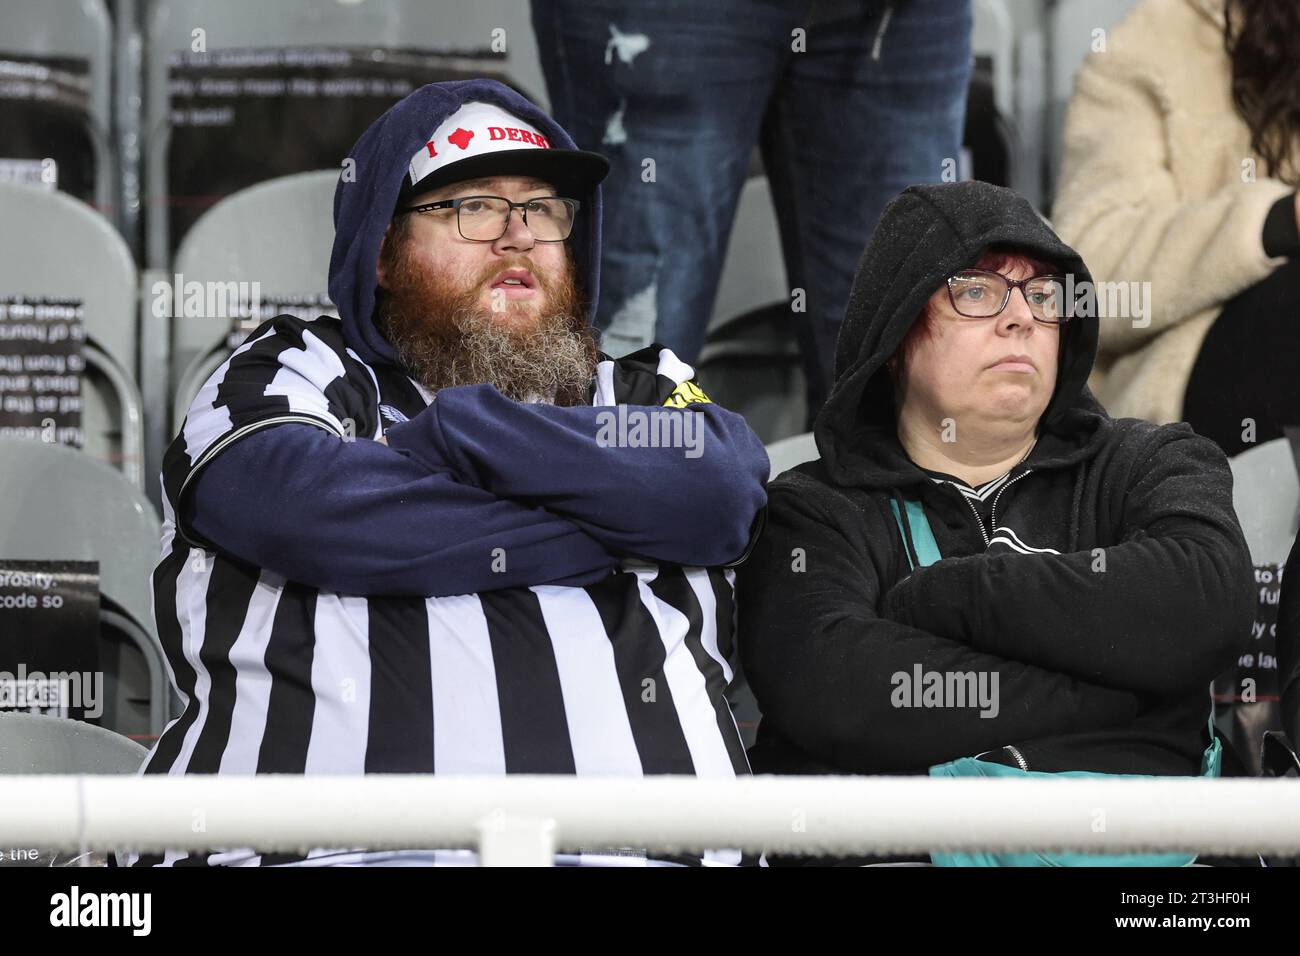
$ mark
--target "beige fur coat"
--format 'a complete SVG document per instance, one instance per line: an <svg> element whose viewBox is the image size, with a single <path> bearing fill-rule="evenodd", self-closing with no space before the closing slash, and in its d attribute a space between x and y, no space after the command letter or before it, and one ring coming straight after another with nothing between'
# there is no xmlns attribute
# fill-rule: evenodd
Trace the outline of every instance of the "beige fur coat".
<svg viewBox="0 0 1300 956"><path fill-rule="evenodd" d="M1223 45L1223 0L1144 0L1093 49L1077 75L1065 125L1062 176L1051 218L1060 236L1080 252L1097 282L1149 283L1149 325L1140 317L1102 317L1099 361L1090 385L1112 415L1140 417L1164 423L1181 419L1186 385L1201 343L1226 301L1261 279L1286 260L1265 256L1261 233L1269 208L1292 188L1267 174L1265 164L1250 148L1249 131L1231 102L1229 61Z"/></svg>

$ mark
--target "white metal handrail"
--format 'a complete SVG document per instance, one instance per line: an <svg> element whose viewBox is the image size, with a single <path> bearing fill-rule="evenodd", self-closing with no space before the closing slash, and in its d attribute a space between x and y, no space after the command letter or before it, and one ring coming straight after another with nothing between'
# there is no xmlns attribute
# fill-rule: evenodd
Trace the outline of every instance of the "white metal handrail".
<svg viewBox="0 0 1300 956"><path fill-rule="evenodd" d="M691 852L713 847L785 853L912 853L933 850L1067 850L1105 852L1148 851L1247 854L1262 850L1288 854L1300 853L1300 780L1166 778L1134 779L960 780L907 777L757 777L715 782L691 777L597 778L554 776L465 777L418 775L312 776L5 776L0 792L0 843L72 850L134 849L143 852L241 847L293 852L319 847L421 848L478 847L484 862L548 862L551 851L596 846L637 846L652 852Z"/></svg>

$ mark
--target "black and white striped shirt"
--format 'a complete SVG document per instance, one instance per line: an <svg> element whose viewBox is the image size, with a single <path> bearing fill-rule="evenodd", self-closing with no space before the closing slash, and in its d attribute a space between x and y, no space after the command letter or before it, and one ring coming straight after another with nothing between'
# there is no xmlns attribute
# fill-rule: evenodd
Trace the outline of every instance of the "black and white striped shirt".
<svg viewBox="0 0 1300 956"><path fill-rule="evenodd" d="M164 520L161 557L153 577L155 622L184 711L169 724L147 759L144 773L463 774L547 773L610 776L685 774L724 779L750 773L746 756L724 692L732 677L734 629L733 571L634 564L588 587L538 586L447 597L366 597L311 588L197 543L176 518L181 491L204 464L244 434L284 422L307 422L344 437L378 438L388 422L413 417L428 405L429 395L392 367L370 367L345 345L340 321L327 317L306 321L283 315L257 329L200 390L164 462ZM664 404L694 372L665 348L599 362L592 403ZM239 851L137 858L136 865L285 863L304 860ZM318 849L305 862L393 860L395 855ZM740 863L740 852L721 850L705 854L705 862ZM439 862L463 862L464 851L439 851Z"/></svg>

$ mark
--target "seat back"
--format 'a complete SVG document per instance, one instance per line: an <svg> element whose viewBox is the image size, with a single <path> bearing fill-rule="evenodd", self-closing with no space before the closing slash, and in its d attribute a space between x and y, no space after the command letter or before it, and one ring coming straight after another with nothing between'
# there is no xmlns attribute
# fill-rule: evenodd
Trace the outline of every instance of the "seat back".
<svg viewBox="0 0 1300 956"><path fill-rule="evenodd" d="M1266 733L1283 729L1280 701L1279 643L1288 638L1280 616L1278 571L1289 555L1300 519L1300 481L1290 443L1285 438L1271 441L1232 457L1234 505L1255 566L1255 584L1259 595L1250 643L1236 663L1215 680L1216 722L1222 735L1231 742L1245 773L1252 775L1262 772L1262 743Z"/></svg>
<svg viewBox="0 0 1300 956"><path fill-rule="evenodd" d="M246 162L240 151L250 135L267 139L266 143L251 143L252 155L263 149L270 176L338 164L373 116L352 129L349 110L331 109L331 102L345 105L352 96L366 98L380 112L407 92L400 87L406 78L423 83L439 78L502 75L544 106L545 89L527 5L513 0L477 0L472 4L429 3L425 0L277 0L273 4L260 0L156 0L146 30L146 65L143 132L148 193L147 262L151 268L164 268L192 218L168 199L174 191L194 192L192 184L168 184L173 136L170 121L176 103L169 100L169 75L181 66L168 62L176 55L190 55L201 41L204 51L297 49L391 51L366 57L376 74L396 80L380 93L357 92L311 95L313 126L307 132L327 148L328 156L294 167L290 158L311 153L267 113L259 131L237 117L235 123L242 131L226 152L223 177ZM270 78L306 76L345 80L359 68L272 68ZM209 181L209 187L189 200L205 200L253 184L250 179L229 189ZM259 110L277 109L270 97L258 92ZM264 77L240 68L221 75ZM280 98L285 103L306 99L295 94ZM205 169L201 155L192 162ZM223 102L243 102L241 96ZM199 24L204 34L194 36Z"/></svg>
<svg viewBox="0 0 1300 956"><path fill-rule="evenodd" d="M20 561L98 561L101 593L100 634L109 639L100 656L108 692L105 725L157 735L170 713L166 666L152 618L151 576L159 555L160 525L152 505L140 490L115 471L67 447L0 436L0 485L8 492L0 498L0 557ZM131 713L147 701L147 719Z"/></svg>
<svg viewBox="0 0 1300 956"><path fill-rule="evenodd" d="M1300 525L1300 480L1290 445L1284 437L1265 443L1234 456L1230 461L1233 478L1233 503L1255 564L1282 563L1286 561Z"/></svg>
<svg viewBox="0 0 1300 956"><path fill-rule="evenodd" d="M339 173L333 169L275 178L228 196L199 218L182 242L175 260L175 272L184 277L184 282L258 283L263 299L316 294L326 299L331 248L333 241L332 204ZM232 324L220 318L181 316L172 320L174 399L172 433L177 429L196 391L229 353L225 343Z"/></svg>
<svg viewBox="0 0 1300 956"><path fill-rule="evenodd" d="M133 619L152 629L150 577L159 557L160 523L152 505L141 491L113 469L61 446L0 436L0 486L7 491L0 499L0 549L4 557L25 560L99 561L101 593L123 608Z"/></svg>
<svg viewBox="0 0 1300 956"><path fill-rule="evenodd" d="M41 774L135 774L147 755L147 750L139 744L122 735L79 721L33 714L0 712L0 775Z"/></svg>
<svg viewBox="0 0 1300 956"><path fill-rule="evenodd" d="M136 319L137 272L128 247L110 223L87 204L61 193L50 192L31 185L0 183L0 214L7 223L22 223L22 228L0 229L0 295L78 299L83 303L87 339L85 353L87 368L83 384L83 429L87 454L121 469L137 487L143 487L143 431L141 402L135 376L137 348Z"/></svg>
<svg viewBox="0 0 1300 956"><path fill-rule="evenodd" d="M0 6L0 56L34 57L42 62L67 60L84 61L88 80L85 123L93 156L93 184L89 193L81 196L115 219L116 157L112 144L113 36L112 25L103 0L43 0L39 3L6 3ZM47 130L34 130L35 138L48 143ZM70 184L64 170L59 170L60 189ZM77 73L81 67L79 63L65 65ZM58 104L50 109L67 110L66 104ZM7 137L13 137L18 131L6 130ZM56 139L55 146L72 145ZM0 156L4 156L4 147L0 147Z"/></svg>
<svg viewBox="0 0 1300 956"><path fill-rule="evenodd" d="M812 432L806 432L774 442L766 447L771 466L770 473L773 478L801 463L818 459L820 455Z"/></svg>

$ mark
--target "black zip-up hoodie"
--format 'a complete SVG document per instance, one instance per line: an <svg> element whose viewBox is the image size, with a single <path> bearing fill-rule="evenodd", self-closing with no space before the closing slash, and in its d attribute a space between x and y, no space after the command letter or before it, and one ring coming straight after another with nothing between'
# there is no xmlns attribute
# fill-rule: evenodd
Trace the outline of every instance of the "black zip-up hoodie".
<svg viewBox="0 0 1300 956"><path fill-rule="evenodd" d="M1233 663L1249 641L1254 602L1250 557L1232 506L1230 472L1223 452L1185 426L1110 418L1085 386L1098 343L1097 318L1075 318L1063 330L1057 384L1033 449L997 492L989 534L956 486L936 483L908 458L896 436L893 387L885 364L946 276L975 264L988 249L1009 247L1057 264L1078 282L1091 279L1082 259L1053 233L1025 200L1009 190L974 182L909 188L886 208L856 275L837 349L836 382L814 428L821 459L787 472L770 484L767 526L738 579L739 636L743 664L763 715L751 761L757 773L925 773L933 764L992 751L988 758L1033 770L1186 775L1200 773L1213 677ZM975 706L901 706L903 680L931 673L984 675L988 688L997 677L996 708ZM909 573L908 546L890 508L904 498L921 502L944 560Z"/></svg>

